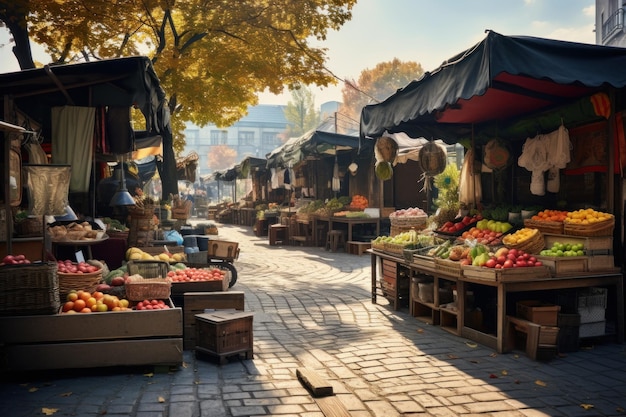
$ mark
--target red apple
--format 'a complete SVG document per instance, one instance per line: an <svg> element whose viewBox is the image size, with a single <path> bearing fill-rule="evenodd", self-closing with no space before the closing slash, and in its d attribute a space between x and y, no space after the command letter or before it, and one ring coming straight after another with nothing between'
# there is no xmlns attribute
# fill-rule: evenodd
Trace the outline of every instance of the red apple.
<svg viewBox="0 0 626 417"><path fill-rule="evenodd" d="M494 268L496 265L496 260L493 258L491 258L486 261L485 266L489 268Z"/></svg>
<svg viewBox="0 0 626 417"><path fill-rule="evenodd" d="M503 264L502 267L505 268L512 268L514 265L513 261L511 259L507 259Z"/></svg>

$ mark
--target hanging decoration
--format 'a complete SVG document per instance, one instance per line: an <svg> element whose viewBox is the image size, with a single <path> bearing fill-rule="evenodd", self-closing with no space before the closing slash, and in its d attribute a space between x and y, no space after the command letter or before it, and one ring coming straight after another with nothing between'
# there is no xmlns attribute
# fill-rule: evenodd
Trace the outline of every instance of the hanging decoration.
<svg viewBox="0 0 626 417"><path fill-rule="evenodd" d="M353 161L352 163L348 165L348 169L351 175L354 176L356 175L358 167L358 165Z"/></svg>
<svg viewBox="0 0 626 417"><path fill-rule="evenodd" d="M339 192L341 188L340 180L339 175L339 169L337 156L335 155L334 167L333 168L332 187L332 191L335 192Z"/></svg>
<svg viewBox="0 0 626 417"><path fill-rule="evenodd" d="M489 140L483 148L483 165L494 171L496 182L497 196L504 197L505 190L504 185L506 181L506 173L505 169L511 164L511 155L509 150L502 141L496 138Z"/></svg>
<svg viewBox="0 0 626 417"><path fill-rule="evenodd" d="M393 167L392 163L396 158L398 150L398 145L395 140L384 135L377 140L374 148L375 154L375 173L378 178L383 181L391 179L393 174Z"/></svg>
<svg viewBox="0 0 626 417"><path fill-rule="evenodd" d="M429 191L431 187L430 182L431 184L430 178L440 174L445 170L447 163L447 153L444 148L431 141L422 146L418 154L418 162L423 172L420 178L424 183L421 191Z"/></svg>

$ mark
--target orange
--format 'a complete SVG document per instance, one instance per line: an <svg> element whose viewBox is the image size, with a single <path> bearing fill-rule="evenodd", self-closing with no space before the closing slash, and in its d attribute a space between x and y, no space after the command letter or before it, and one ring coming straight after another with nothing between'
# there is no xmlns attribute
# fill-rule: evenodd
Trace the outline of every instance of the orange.
<svg viewBox="0 0 626 417"><path fill-rule="evenodd" d="M67 296L67 301L76 301L78 299L78 295L76 291L71 291Z"/></svg>
<svg viewBox="0 0 626 417"><path fill-rule="evenodd" d="M96 305L97 300L93 297L90 297L90 298L86 300L86 306L90 308L91 308Z"/></svg>
<svg viewBox="0 0 626 417"><path fill-rule="evenodd" d="M78 312L79 312L85 308L86 308L86 304L85 300L81 299L77 299L74 303L74 310Z"/></svg>
<svg viewBox="0 0 626 417"><path fill-rule="evenodd" d="M101 299L104 295L105 294L99 291L94 291L96 292L93 292L92 296L97 300Z"/></svg>
<svg viewBox="0 0 626 417"><path fill-rule="evenodd" d="M84 308L79 312L82 313L90 313L93 311L90 308L86 307Z"/></svg>
<svg viewBox="0 0 626 417"><path fill-rule="evenodd" d="M62 311L65 312L69 312L67 311L73 310L74 306L74 302L72 301L66 301L68 302L64 303Z"/></svg>
<svg viewBox="0 0 626 417"><path fill-rule="evenodd" d="M85 301L86 301L93 297L92 296L90 292L86 291L82 291L79 295L79 298Z"/></svg>

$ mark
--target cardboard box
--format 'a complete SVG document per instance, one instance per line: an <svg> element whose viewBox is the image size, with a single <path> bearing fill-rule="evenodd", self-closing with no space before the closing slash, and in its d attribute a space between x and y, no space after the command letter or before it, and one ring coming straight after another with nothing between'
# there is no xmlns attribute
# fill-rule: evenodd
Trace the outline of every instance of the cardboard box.
<svg viewBox="0 0 626 417"><path fill-rule="evenodd" d="M542 302L535 300L526 300L517 302L517 316L534 323L544 326L556 326L558 322L558 314L560 310L560 306Z"/></svg>

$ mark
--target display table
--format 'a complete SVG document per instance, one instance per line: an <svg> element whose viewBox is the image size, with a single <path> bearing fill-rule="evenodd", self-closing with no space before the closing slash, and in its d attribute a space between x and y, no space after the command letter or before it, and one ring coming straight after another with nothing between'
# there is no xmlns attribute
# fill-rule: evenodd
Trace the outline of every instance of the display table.
<svg viewBox="0 0 626 417"><path fill-rule="evenodd" d="M347 241L353 241L353 230L355 226L364 225L375 225L376 230L375 234L377 237L380 233L380 218L351 218L343 217L331 216L326 218L321 218L317 221L322 221L325 219L327 219L329 226L329 230L336 230L334 226L340 224L347 225Z"/></svg>
<svg viewBox="0 0 626 417"><path fill-rule="evenodd" d="M432 277L434 290L432 303L415 299L413 291L409 292L410 313L417 318L438 325L454 334L473 340L494 349L499 353L506 352L505 339L507 308L507 296L512 293L575 289L593 287L614 287L608 293L612 295L615 308L616 340L619 344L624 342L624 297L623 274L614 272L606 272L584 273L560 277L529 278L512 282L492 281L473 278L446 272L409 262L403 258L370 249L371 261L371 287L372 303L377 303L379 272L383 272L382 268L385 262L395 263L398 267L409 268L411 277L422 275ZM468 316L465 306L469 284L494 288L496 293L496 326L494 334L478 330L474 318ZM458 296L455 311L440 305L438 289L443 281L451 281L455 285ZM397 308L398 300L392 298L391 303Z"/></svg>

